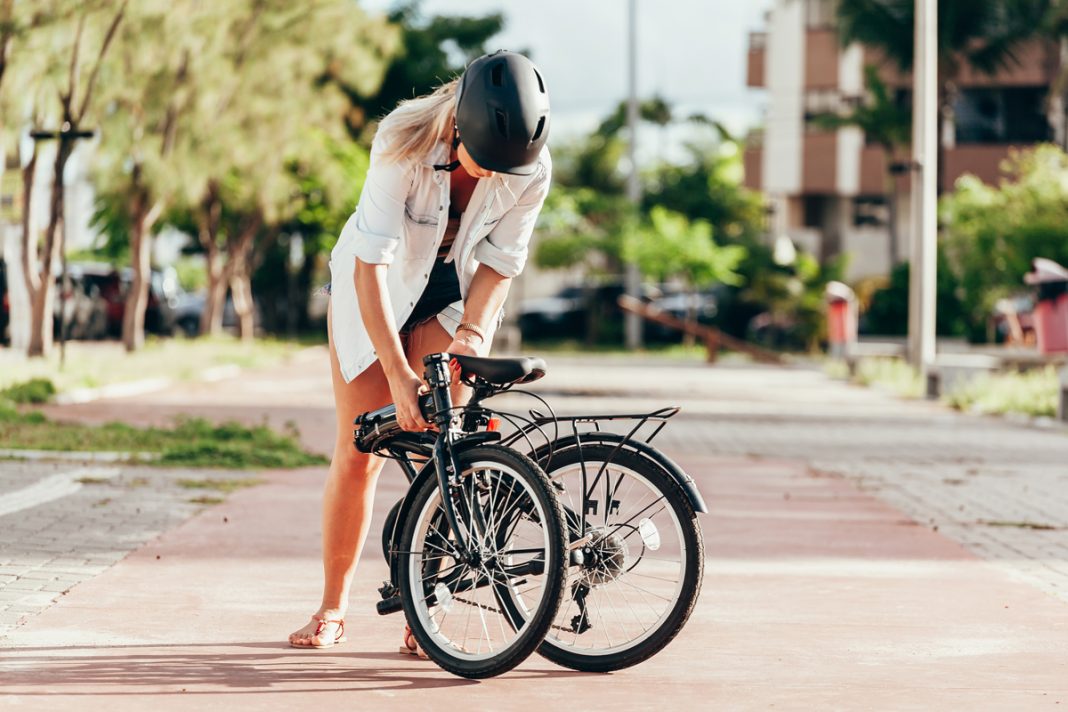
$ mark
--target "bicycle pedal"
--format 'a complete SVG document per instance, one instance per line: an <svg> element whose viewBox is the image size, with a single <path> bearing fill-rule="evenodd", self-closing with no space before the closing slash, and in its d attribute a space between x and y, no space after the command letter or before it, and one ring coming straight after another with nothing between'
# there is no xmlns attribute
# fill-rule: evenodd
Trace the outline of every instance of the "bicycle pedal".
<svg viewBox="0 0 1068 712"><path fill-rule="evenodd" d="M400 611L403 607L400 594L380 601L376 605L376 609L379 615L388 615Z"/></svg>

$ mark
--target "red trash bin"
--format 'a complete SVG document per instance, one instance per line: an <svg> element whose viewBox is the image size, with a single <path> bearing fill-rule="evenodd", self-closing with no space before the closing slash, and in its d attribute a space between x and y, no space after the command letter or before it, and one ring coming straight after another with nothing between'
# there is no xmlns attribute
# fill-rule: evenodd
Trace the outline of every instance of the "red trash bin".
<svg viewBox="0 0 1068 712"><path fill-rule="evenodd" d="M1044 354L1061 353L1068 353L1068 269L1048 259L1042 258L1035 258L1032 263L1033 270L1024 277L1024 282L1037 287L1038 297L1033 314L1035 332L1039 351Z"/></svg>
<svg viewBox="0 0 1068 712"><path fill-rule="evenodd" d="M857 340L857 319L855 294L851 288L841 282L833 281L828 283L825 289L825 298L827 302L828 336L831 355L839 358L844 357L847 345L853 343Z"/></svg>

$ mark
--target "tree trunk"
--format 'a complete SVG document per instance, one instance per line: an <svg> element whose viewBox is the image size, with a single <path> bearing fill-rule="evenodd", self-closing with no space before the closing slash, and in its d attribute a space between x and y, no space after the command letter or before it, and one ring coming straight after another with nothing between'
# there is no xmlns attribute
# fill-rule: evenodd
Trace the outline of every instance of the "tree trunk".
<svg viewBox="0 0 1068 712"><path fill-rule="evenodd" d="M143 191L139 191L131 200L130 212L131 224L131 265L133 274L129 291L126 298L123 315L122 339L126 352L133 352L143 347L145 338L145 314L148 302L151 273L150 257L151 253L151 236L147 218L147 197Z"/></svg>
<svg viewBox="0 0 1068 712"><path fill-rule="evenodd" d="M50 352L52 344L53 317L52 308L54 284L53 262L64 250L64 237L65 229L60 229L64 211L64 176L65 166L72 150L71 140L64 138L60 138L54 168L49 221L44 237L44 248L40 269L40 283L38 293L34 295L33 303L31 331L28 356L45 356Z"/></svg>
<svg viewBox="0 0 1068 712"><path fill-rule="evenodd" d="M8 265L9 321L10 345L12 349L25 354L28 350L33 320L32 315L32 304L39 282L37 259L37 237L30 207L36 171L37 153L35 142L29 161L22 169L21 235L12 235L5 248L5 257Z"/></svg>
<svg viewBox="0 0 1068 712"><path fill-rule="evenodd" d="M219 335L222 331L222 317L228 281L218 243L218 234L222 208L217 186L213 183L208 186L207 192L201 204L198 236L205 253L206 264L207 290L204 307L200 321L200 335Z"/></svg>
<svg viewBox="0 0 1068 712"><path fill-rule="evenodd" d="M236 240L231 247L228 262L230 277L230 287L233 298L234 310L238 320L239 334L242 341L251 341L254 337L254 307L251 288L252 254L255 236L263 221L256 214L242 228Z"/></svg>

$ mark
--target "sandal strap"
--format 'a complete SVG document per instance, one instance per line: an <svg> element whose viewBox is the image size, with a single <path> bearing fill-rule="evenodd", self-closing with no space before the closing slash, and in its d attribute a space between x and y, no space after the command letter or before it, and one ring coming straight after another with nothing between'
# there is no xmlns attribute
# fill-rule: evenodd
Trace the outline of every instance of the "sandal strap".
<svg viewBox="0 0 1068 712"><path fill-rule="evenodd" d="M328 624L335 624L338 626L338 630L335 636L335 643L339 641L344 635L345 628L344 619L333 619L317 618L313 616L313 620L317 621L318 623L315 634L313 635L318 636Z"/></svg>

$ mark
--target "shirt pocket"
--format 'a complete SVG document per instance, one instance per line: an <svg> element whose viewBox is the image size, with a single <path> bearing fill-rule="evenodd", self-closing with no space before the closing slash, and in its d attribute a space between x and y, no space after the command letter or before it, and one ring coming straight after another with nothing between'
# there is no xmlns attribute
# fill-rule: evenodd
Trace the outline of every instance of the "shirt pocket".
<svg viewBox="0 0 1068 712"><path fill-rule="evenodd" d="M411 200L405 204L404 217L407 258L424 259L434 254L437 248L439 225L441 212L436 204L426 206L425 201Z"/></svg>

